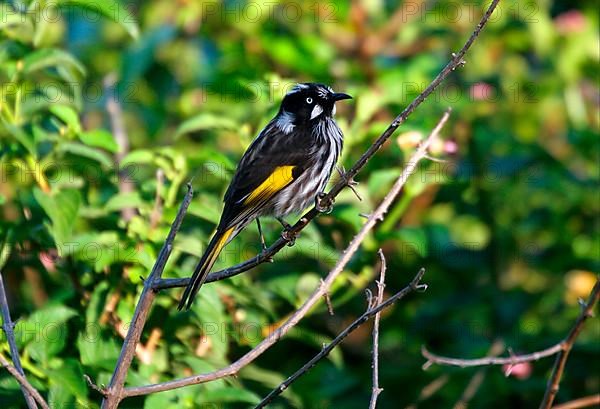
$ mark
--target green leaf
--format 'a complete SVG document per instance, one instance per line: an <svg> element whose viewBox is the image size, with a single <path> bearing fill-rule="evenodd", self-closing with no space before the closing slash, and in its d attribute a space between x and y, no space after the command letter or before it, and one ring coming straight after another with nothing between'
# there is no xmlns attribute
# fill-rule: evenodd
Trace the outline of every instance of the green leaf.
<svg viewBox="0 0 600 409"><path fill-rule="evenodd" d="M119 147L111 133L105 130L101 129L95 129L97 130L86 131L79 134L79 139L85 144L89 146L94 147L102 148L109 151L113 153L118 153Z"/></svg>
<svg viewBox="0 0 600 409"><path fill-rule="evenodd" d="M56 4L61 7L64 6L73 6L91 10L121 25L133 39L137 39L139 36L139 29L132 12L121 5L121 3L115 0L105 0L101 1L93 0L56 0Z"/></svg>
<svg viewBox="0 0 600 409"><path fill-rule="evenodd" d="M395 235L407 245L408 245L422 257L426 257L428 253L428 246L427 237L423 229L415 227L404 227L398 231Z"/></svg>
<svg viewBox="0 0 600 409"><path fill-rule="evenodd" d="M198 319L201 323L201 327L204 331L205 335L210 338L211 346L211 359L223 359L228 351L229 340L223 331L227 322L224 305L219 296L217 289L218 285L208 285L203 287L191 309L197 314Z"/></svg>
<svg viewBox="0 0 600 409"><path fill-rule="evenodd" d="M119 356L120 350L120 346L113 337L105 337L97 322L88 322L84 331L79 334L76 344L79 351L80 360L83 365L102 369L113 372L115 363Z"/></svg>
<svg viewBox="0 0 600 409"><path fill-rule="evenodd" d="M476 217L469 215L462 215L453 219L452 223L449 226L450 235L455 245L472 250L483 250L489 243L491 234L488 226Z"/></svg>
<svg viewBox="0 0 600 409"><path fill-rule="evenodd" d="M218 116L208 113L202 113L183 122L177 129L175 137L179 137L184 134L195 131L217 129L230 129L232 130L236 129L236 123L226 116Z"/></svg>
<svg viewBox="0 0 600 409"><path fill-rule="evenodd" d="M142 198L140 197L140 193L136 191L132 192L124 193L117 194L111 197L105 205L104 209L109 212L116 211L120 210L124 208L140 208L146 205Z"/></svg>
<svg viewBox="0 0 600 409"><path fill-rule="evenodd" d="M131 152L124 157L121 161L120 166L124 166L132 164L148 164L153 163L155 156L153 152L149 150L139 149L141 150L136 150Z"/></svg>
<svg viewBox="0 0 600 409"><path fill-rule="evenodd" d="M59 150L64 152L68 152L75 155L89 158L98 162L102 165L108 168L113 168L113 159L104 152L99 150L79 143L71 142L60 143Z"/></svg>
<svg viewBox="0 0 600 409"><path fill-rule="evenodd" d="M65 123L71 130L77 134L81 132L81 127L78 115L76 111L72 107L65 105L55 105L50 105L50 111Z"/></svg>
<svg viewBox="0 0 600 409"><path fill-rule="evenodd" d="M10 27L23 25L28 23L28 19L26 15L20 13L7 3L3 2L0 6L0 30L6 27Z"/></svg>
<svg viewBox="0 0 600 409"><path fill-rule="evenodd" d="M75 407L75 400L74 396L70 393L68 387L62 381L60 378L51 377L49 378L50 390L48 400L49 406L53 408L66 408Z"/></svg>
<svg viewBox="0 0 600 409"><path fill-rule="evenodd" d="M46 214L50 219L50 223L47 226L56 244L59 255L63 255L71 235L74 223L77 218L81 200L79 192L75 190L64 190L51 195L43 192L36 187L33 192L36 200L44 210Z"/></svg>
<svg viewBox="0 0 600 409"><path fill-rule="evenodd" d="M26 319L18 322L15 331L18 340L26 344L26 351L30 354L33 359L46 364L64 348L68 337L66 322L73 317L77 315L76 311L61 305L51 305L35 312Z"/></svg>
<svg viewBox="0 0 600 409"><path fill-rule="evenodd" d="M27 150L29 154L35 158L37 157L36 147L32 136L28 134L19 127L7 122L2 118L2 124L17 141Z"/></svg>
<svg viewBox="0 0 600 409"><path fill-rule="evenodd" d="M82 75L86 74L85 68L77 59L67 52L57 49L48 48L46 49L41 49L28 54L23 60L23 71L28 74L43 69L65 65L71 67Z"/></svg>
<svg viewBox="0 0 600 409"><path fill-rule="evenodd" d="M48 372L49 378L59 381L66 389L66 391L60 391L63 393L74 396L80 399L85 399L87 395L87 387L83 375L83 370L80 363L76 360L72 358L67 358L59 368L51 369Z"/></svg>

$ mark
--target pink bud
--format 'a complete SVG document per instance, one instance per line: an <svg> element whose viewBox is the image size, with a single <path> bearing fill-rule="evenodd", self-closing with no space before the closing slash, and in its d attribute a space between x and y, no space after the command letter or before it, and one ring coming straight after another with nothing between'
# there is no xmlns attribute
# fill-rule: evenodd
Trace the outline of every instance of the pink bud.
<svg viewBox="0 0 600 409"><path fill-rule="evenodd" d="M526 379L530 376L532 371L532 367L531 363L527 362L518 363L513 365L511 364L506 364L503 366L503 370L506 376L513 376L518 379L522 380Z"/></svg>
<svg viewBox="0 0 600 409"><path fill-rule="evenodd" d="M580 11L576 10L571 10L558 15L554 20L554 24L558 32L562 34L576 33L581 32L585 29L586 23L585 17Z"/></svg>
<svg viewBox="0 0 600 409"><path fill-rule="evenodd" d="M474 84L470 87L470 95L473 100L493 100L494 96L495 90L493 86L487 83L483 82L479 82Z"/></svg>

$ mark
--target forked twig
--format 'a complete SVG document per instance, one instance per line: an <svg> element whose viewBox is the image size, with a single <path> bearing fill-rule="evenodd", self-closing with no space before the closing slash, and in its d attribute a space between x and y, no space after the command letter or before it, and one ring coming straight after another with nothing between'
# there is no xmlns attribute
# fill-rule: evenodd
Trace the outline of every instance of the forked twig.
<svg viewBox="0 0 600 409"><path fill-rule="evenodd" d="M307 372L326 356L351 333L372 317L381 311L407 295L414 291L424 291L428 287L424 284L421 284L421 280L426 270L422 268L413 279L406 287L383 302L368 309L364 313L341 332L315 356L297 371L269 393L254 409L263 408L284 391L295 381ZM371 400L372 404L375 401Z"/></svg>

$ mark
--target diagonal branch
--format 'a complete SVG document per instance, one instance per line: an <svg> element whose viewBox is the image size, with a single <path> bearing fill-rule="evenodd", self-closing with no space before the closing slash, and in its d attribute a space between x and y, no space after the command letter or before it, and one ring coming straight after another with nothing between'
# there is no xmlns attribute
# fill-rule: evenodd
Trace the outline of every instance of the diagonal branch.
<svg viewBox="0 0 600 409"><path fill-rule="evenodd" d="M386 213L403 188L408 178L413 172L418 164L425 156L430 143L436 138L449 117L449 111L446 111L436 127L411 156L408 164L383 200L350 243L336 264L323 281L298 310L293 313L282 325L271 333L259 344L236 361L228 366L216 371L200 374L156 384L144 386L126 388L123 392L123 397L137 396L164 391L207 382L236 374L244 367L252 362L289 332L322 298L329 290L334 281L342 272L369 233L379 221L383 219Z"/></svg>
<svg viewBox="0 0 600 409"><path fill-rule="evenodd" d="M422 267L413 279L406 287L383 302L378 302L382 293L378 293L378 297L368 309L359 317L347 327L316 355L297 371L269 393L254 409L260 409L265 407L299 378L305 374L321 360L325 357L352 332L358 328L373 316L378 316L381 311L412 292L417 291L425 291L428 285L420 283L425 271ZM382 390L377 387L378 392L373 394L370 403L370 408L374 408L376 404L377 396ZM374 383L374 391L377 384L378 383Z"/></svg>
<svg viewBox="0 0 600 409"><path fill-rule="evenodd" d="M15 367L11 365L9 361L0 353L0 365L5 368L6 368L9 373L17 380L21 387L25 396L31 398L33 402L31 407L28 399L27 401L28 407L33 408L37 408L36 402L44 409L49 409L48 405L40 394L29 382L26 378L24 374Z"/></svg>
<svg viewBox="0 0 600 409"><path fill-rule="evenodd" d="M362 169L366 164L392 135L396 130L435 89L457 68L465 64L464 56L485 26L500 0L493 0L471 35L459 52L452 54L452 58L429 85L402 111L351 168L346 172L345 177L341 178L322 199L323 204L332 203L337 196ZM256 256L235 266L209 274L205 283L221 280L241 273L269 260L290 242L294 234L290 234L287 238L281 237L267 249ZM178 287L184 287L188 285L190 278L178 278L176 279L158 279L153 289L157 290ZM320 212L313 206L292 228L290 233L298 233L306 227Z"/></svg>
<svg viewBox="0 0 600 409"><path fill-rule="evenodd" d="M26 379L22 368L13 330L14 325L11 319L2 276L0 271L0 306L2 317L2 327L6 335L14 367L10 366L8 362L3 359L2 366L6 367L19 382L28 408L37 408L31 389L35 390ZM38 396L42 399L40 405L43 407L48 407L38 392ZM13 367L17 374L10 371L9 367ZM16 374L20 376L18 378Z"/></svg>
<svg viewBox="0 0 600 409"><path fill-rule="evenodd" d="M102 403L102 408L109 409L113 409L117 407L123 396L125 378L134 356L136 347L139 343L144 326L151 306L157 293L153 289L154 280L160 277L165 267L167 260L171 253L173 246L173 242L181 224L193 196L193 189L188 182L186 195L180 207L175 220L172 225L165 242L161 249L157 259L149 276L146 280L126 336L121 351L117 364L109 385L104 389L105 397Z"/></svg>
<svg viewBox="0 0 600 409"><path fill-rule="evenodd" d="M582 303L582 309L575 323L569 332L567 336L561 343L562 347L557 356L549 382L544 396L540 405L540 409L549 409L552 405L555 397L559 389L559 384L570 352L575 342L583 327L584 322L591 316L595 305L600 298L600 279L597 278L596 282L586 303Z"/></svg>
<svg viewBox="0 0 600 409"><path fill-rule="evenodd" d="M553 406L552 409L577 409L600 405L600 393L592 395L577 399L561 404Z"/></svg>

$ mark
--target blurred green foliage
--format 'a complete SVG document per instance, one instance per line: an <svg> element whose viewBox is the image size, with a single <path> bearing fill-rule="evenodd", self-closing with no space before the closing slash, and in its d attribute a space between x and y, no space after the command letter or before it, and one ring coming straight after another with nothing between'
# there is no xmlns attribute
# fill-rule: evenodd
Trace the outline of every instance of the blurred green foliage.
<svg viewBox="0 0 600 409"><path fill-rule="evenodd" d="M283 93L297 81L320 81L354 96L354 103L339 105L337 118L346 135L342 164L349 167L390 121L422 90L467 38L487 4L446 0L431 2L357 1L345 3L156 0L120 3L115 0L13 0L0 4L0 218L1 269L8 289L23 365L31 382L57 407L98 407L99 396L86 387L83 374L107 385L140 290L173 219L186 182L192 179L196 194L164 276L188 277L219 216L221 199L236 163L254 136L276 112ZM291 247L247 274L205 286L190 313L175 312L180 290L161 291L142 336L143 346L126 379L131 386L159 382L223 367L250 348L306 299L364 221L358 213L368 213L383 197L418 140L433 127L447 106L453 107L452 118L431 153L448 161L421 164L387 217L365 243L331 293L336 315L329 316L324 305L312 312L290 335L234 378L123 401L123 408L248 407L301 365L365 308L363 292L377 273L377 248L382 247L388 259L387 292L403 288L420 266L426 267L429 290L394 307L382 319L380 407L448 408L460 399L475 370L437 367L422 371L421 344L440 354L466 358L483 356L498 339L518 353L542 349L562 339L578 313L577 297L586 297L598 272L599 47L597 6L593 2L505 1L501 4L461 67L417 111L358 177L361 202L350 192L341 193L332 214L318 218ZM327 408L365 408L371 389L369 325L365 325L328 358L291 387L272 407ZM542 397L552 360L548 358L505 377L500 368L489 368L470 406L481 408L534 408ZM599 391L600 373L589 363L599 359L598 319L586 325L567 366L557 401L565 401ZM252 256L261 248L253 225L225 249L216 267L226 267ZM0 375L0 401L3 408L24 407L17 383L4 371ZM269 243L278 237L279 224L264 220ZM2 337L1 352L9 351Z"/></svg>

